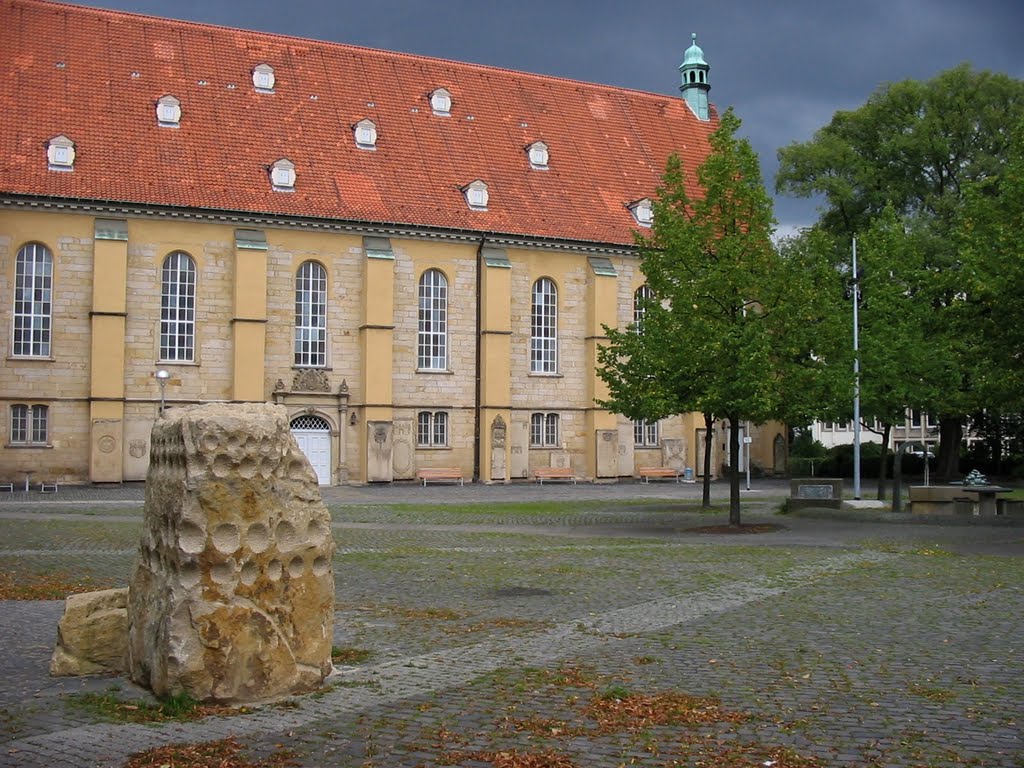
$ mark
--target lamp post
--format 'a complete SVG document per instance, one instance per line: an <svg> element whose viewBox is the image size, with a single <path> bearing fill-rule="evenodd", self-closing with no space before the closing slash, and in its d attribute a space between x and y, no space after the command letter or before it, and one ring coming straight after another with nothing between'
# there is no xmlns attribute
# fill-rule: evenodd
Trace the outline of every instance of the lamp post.
<svg viewBox="0 0 1024 768"><path fill-rule="evenodd" d="M854 431L854 498L858 501L861 497L861 440L860 417L860 372L858 326L858 310L860 299L860 276L857 265L857 246L856 239L854 236L852 249L853 293L853 337L854 365L854 411L853 415Z"/></svg>
<svg viewBox="0 0 1024 768"><path fill-rule="evenodd" d="M160 402L159 415L163 415L165 408L165 389L170 376L169 372L164 369L159 369L154 373L160 387Z"/></svg>

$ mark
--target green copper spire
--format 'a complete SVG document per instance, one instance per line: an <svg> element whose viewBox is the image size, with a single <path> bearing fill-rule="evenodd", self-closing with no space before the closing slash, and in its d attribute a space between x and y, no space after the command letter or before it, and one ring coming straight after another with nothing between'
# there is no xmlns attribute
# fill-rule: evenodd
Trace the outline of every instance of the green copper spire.
<svg viewBox="0 0 1024 768"><path fill-rule="evenodd" d="M700 120L706 121L710 119L708 96L710 88L708 81L709 66L705 60L703 50L696 44L697 36L694 32L691 36L692 44L685 52L683 61L679 68L682 81L680 88L689 107Z"/></svg>

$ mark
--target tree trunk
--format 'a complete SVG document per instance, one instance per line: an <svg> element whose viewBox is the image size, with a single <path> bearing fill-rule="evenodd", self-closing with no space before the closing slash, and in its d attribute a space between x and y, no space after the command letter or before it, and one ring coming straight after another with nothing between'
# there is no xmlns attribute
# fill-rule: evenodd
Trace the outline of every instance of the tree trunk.
<svg viewBox="0 0 1024 768"><path fill-rule="evenodd" d="M710 491L711 487L711 476L712 456L714 441L713 428L715 420L714 414L704 413L705 432L704 441L702 507L707 510L711 505Z"/></svg>
<svg viewBox="0 0 1024 768"><path fill-rule="evenodd" d="M942 416L940 420L940 443L936 471L937 479L942 482L948 482L955 478L959 477L959 466L960 448L963 435L961 417L952 417Z"/></svg>
<svg viewBox="0 0 1024 768"><path fill-rule="evenodd" d="M888 463L889 447L891 432L891 424L886 422L883 429L882 440L881 459L879 468L877 490L877 498L883 501L886 497L886 484Z"/></svg>
<svg viewBox="0 0 1024 768"><path fill-rule="evenodd" d="M730 415L727 420L729 427L730 500L729 525L733 527L739 527L741 523L740 494L739 441L739 433L740 421L735 415Z"/></svg>

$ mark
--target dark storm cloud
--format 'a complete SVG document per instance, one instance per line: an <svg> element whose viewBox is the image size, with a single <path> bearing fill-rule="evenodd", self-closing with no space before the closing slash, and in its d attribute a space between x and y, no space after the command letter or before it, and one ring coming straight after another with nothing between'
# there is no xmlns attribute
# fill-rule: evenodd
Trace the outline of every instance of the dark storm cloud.
<svg viewBox="0 0 1024 768"><path fill-rule="evenodd" d="M744 122L743 130L759 152L767 182L771 185L779 147L808 139L840 109L857 108L881 84L908 78L927 79L962 62L1024 78L1024 58L1018 38L1024 26L1024 0L862 0L856 3L821 0L694 2L652 0L642 3L601 0L562 2L524 0L514 3L492 3L481 0L340 2L333 0L248 0L244 3L185 0L92 0L91 5L453 59L670 94L678 93L678 65L694 31L711 67L712 99L721 110L732 105ZM812 202L779 199L775 214L785 228L809 223L815 218Z"/></svg>

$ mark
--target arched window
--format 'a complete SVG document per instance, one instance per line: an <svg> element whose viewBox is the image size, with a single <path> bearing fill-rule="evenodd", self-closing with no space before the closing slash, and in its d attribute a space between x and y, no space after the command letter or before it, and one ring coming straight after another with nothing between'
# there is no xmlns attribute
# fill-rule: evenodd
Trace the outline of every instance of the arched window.
<svg viewBox="0 0 1024 768"><path fill-rule="evenodd" d="M51 252L43 244L31 243L21 248L17 254L13 314L13 356L49 357L51 353L52 283L53 260Z"/></svg>
<svg viewBox="0 0 1024 768"><path fill-rule="evenodd" d="M637 289L634 295L633 312L633 320L637 334L642 333L643 320L646 313L646 305L653 297L653 292L648 286L644 285Z"/></svg>
<svg viewBox="0 0 1024 768"><path fill-rule="evenodd" d="M443 273L435 269L430 269L423 273L419 281L418 336L418 345L417 366L418 370L447 370L447 299L448 283Z"/></svg>
<svg viewBox="0 0 1024 768"><path fill-rule="evenodd" d="M448 413L441 411L433 412L422 411L418 413L417 434L417 447L446 447L448 443Z"/></svg>
<svg viewBox="0 0 1024 768"><path fill-rule="evenodd" d="M40 405L15 404L11 406L11 418L10 441L11 445L48 445L48 406Z"/></svg>
<svg viewBox="0 0 1024 768"><path fill-rule="evenodd" d="M530 432L530 447L559 447L559 417L557 413L532 413L531 417Z"/></svg>
<svg viewBox="0 0 1024 768"><path fill-rule="evenodd" d="M640 419L633 422L634 430L634 443L636 447L657 447L659 444L659 425L657 421L652 422Z"/></svg>
<svg viewBox="0 0 1024 768"><path fill-rule="evenodd" d="M306 367L326 367L326 316L327 282L326 271L322 265L314 261L305 261L296 273L295 288L295 346L294 365Z"/></svg>
<svg viewBox="0 0 1024 768"><path fill-rule="evenodd" d="M531 317L530 366L531 373L557 373L557 288L550 278L541 278L535 282L532 290Z"/></svg>
<svg viewBox="0 0 1024 768"><path fill-rule="evenodd" d="M160 361L194 361L195 331L196 268L192 258L184 252L176 251L167 256L162 265L161 287Z"/></svg>

